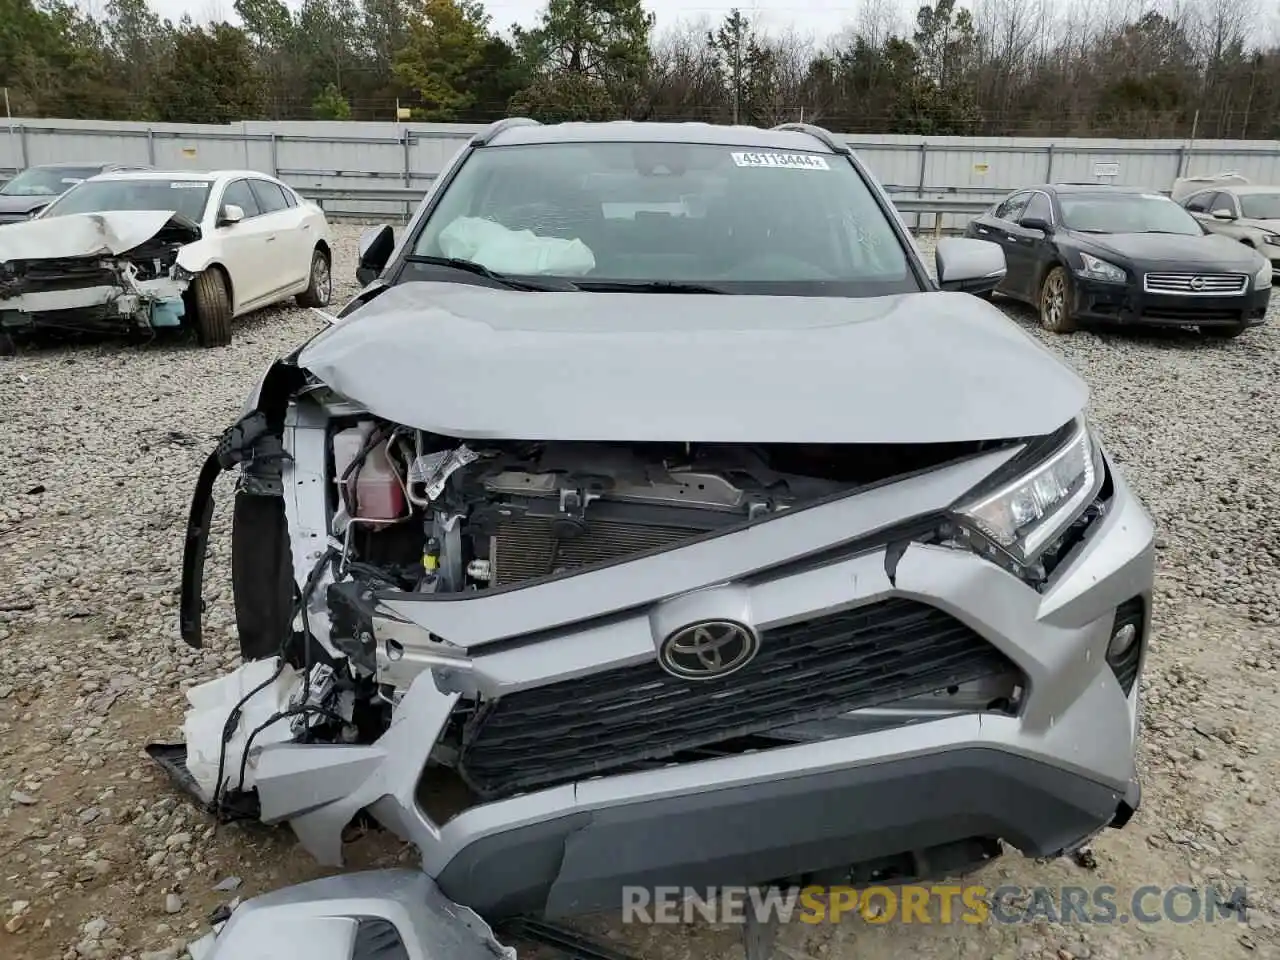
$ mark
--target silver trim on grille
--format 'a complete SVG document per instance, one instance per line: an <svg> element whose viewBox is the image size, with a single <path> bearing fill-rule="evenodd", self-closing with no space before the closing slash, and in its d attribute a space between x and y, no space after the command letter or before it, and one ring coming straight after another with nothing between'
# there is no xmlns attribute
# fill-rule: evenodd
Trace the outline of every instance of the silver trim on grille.
<svg viewBox="0 0 1280 960"><path fill-rule="evenodd" d="M1153 293L1193 296L1218 296L1243 294L1247 291L1250 277L1246 274L1222 273L1146 273L1143 278L1144 292Z"/></svg>

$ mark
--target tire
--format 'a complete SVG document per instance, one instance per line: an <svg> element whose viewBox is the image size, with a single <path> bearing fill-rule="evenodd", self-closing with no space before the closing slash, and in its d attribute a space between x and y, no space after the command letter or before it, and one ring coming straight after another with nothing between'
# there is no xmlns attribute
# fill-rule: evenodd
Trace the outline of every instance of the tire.
<svg viewBox="0 0 1280 960"><path fill-rule="evenodd" d="M276 496L265 496L239 491L236 495L233 509L231 558L233 597L241 655L246 662L275 656L280 650L291 628L294 588L291 553L283 499Z"/></svg>
<svg viewBox="0 0 1280 960"><path fill-rule="evenodd" d="M1075 330L1076 324L1073 309L1070 282L1066 269L1060 265L1052 268L1045 277L1042 283L1038 300L1038 306L1041 325L1047 331L1059 334L1066 334Z"/></svg>
<svg viewBox="0 0 1280 960"><path fill-rule="evenodd" d="M299 306L307 308L324 308L332 302L332 279L330 257L318 246L313 253L309 284L305 291L297 295L296 301Z"/></svg>
<svg viewBox="0 0 1280 960"><path fill-rule="evenodd" d="M1247 331L1248 326L1243 324L1228 326L1206 326L1200 328L1201 334L1207 337L1215 339L1233 339L1238 337Z"/></svg>
<svg viewBox="0 0 1280 960"><path fill-rule="evenodd" d="M200 345L207 348L229 346L232 340L231 324L232 320L232 308L230 295L225 279L219 270L210 268L196 276L191 285L197 338Z"/></svg>

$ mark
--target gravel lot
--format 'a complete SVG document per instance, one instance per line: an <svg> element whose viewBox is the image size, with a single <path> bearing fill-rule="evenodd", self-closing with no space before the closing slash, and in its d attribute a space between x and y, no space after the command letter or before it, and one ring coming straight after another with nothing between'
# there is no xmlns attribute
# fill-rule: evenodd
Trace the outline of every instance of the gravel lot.
<svg viewBox="0 0 1280 960"><path fill-rule="evenodd" d="M184 688L236 664L229 586L228 510L220 510L211 560L205 652L189 651L176 636L176 609L182 530L195 473L217 434L233 419L252 380L277 354L317 329L312 314L292 307L268 310L237 325L233 347L211 353L172 339L142 348L108 344L38 349L0 363L0 647L6 658L0 689L0 955L8 960L170 960L207 926L208 913L221 904L322 873L283 831L214 825L178 798L141 751L147 741L180 737ZM784 956L871 960L893 957L1106 958L1280 957L1272 917L1280 917L1280 833L1274 787L1280 774L1280 518L1280 390L1280 318L1234 342L1206 342L1191 334L1148 336L1082 333L1047 340L1093 387L1093 413L1111 449L1160 525L1157 637L1145 679L1144 807L1128 830L1105 834L1094 850L1096 863L999 861L976 879L984 884L1112 884L1122 905L1141 884L1250 885L1250 922L1096 926L1032 925L870 926L854 918L829 927L790 926L779 935ZM731 928L617 929L603 919L589 924L652 959L740 957ZM352 867L413 862L412 852L377 833L354 842ZM338 301L352 295L356 226L336 226ZM1009 316L1038 337L1028 310L1008 305Z"/></svg>

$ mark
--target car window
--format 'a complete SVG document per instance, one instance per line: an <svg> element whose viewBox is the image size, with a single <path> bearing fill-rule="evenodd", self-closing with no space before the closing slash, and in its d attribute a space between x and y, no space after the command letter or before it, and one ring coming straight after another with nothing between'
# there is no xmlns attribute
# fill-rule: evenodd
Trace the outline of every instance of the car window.
<svg viewBox="0 0 1280 960"><path fill-rule="evenodd" d="M270 213L285 209L289 206L286 200L284 193L278 185L265 180L255 179L250 181L252 191L257 201L261 213Z"/></svg>
<svg viewBox="0 0 1280 960"><path fill-rule="evenodd" d="M102 172L100 167L73 168L67 167L31 167L14 176L0 190L0 195L11 196L58 196L76 184Z"/></svg>
<svg viewBox="0 0 1280 960"><path fill-rule="evenodd" d="M1239 196L1242 215L1247 218L1258 219L1280 219L1280 193L1250 193Z"/></svg>
<svg viewBox="0 0 1280 960"><path fill-rule="evenodd" d="M412 256L472 259L498 272L635 282L703 282L731 291L799 295L874 296L922 289L903 244L866 181L845 157L794 150L764 150L722 145L610 142L534 144L484 148L470 153L410 245Z"/></svg>
<svg viewBox="0 0 1280 960"><path fill-rule="evenodd" d="M235 205L242 208L245 220L259 215L261 211L258 205L257 201L246 180L237 180L227 185L222 198L222 206Z"/></svg>
<svg viewBox="0 0 1280 960"><path fill-rule="evenodd" d="M1080 193L1059 196L1063 227L1077 231L1107 234L1114 233L1165 233L1198 237L1204 232L1199 223L1179 204L1160 194L1119 193L1115 194L1101 194Z"/></svg>
<svg viewBox="0 0 1280 960"><path fill-rule="evenodd" d="M123 210L170 210L198 223L202 218L211 186L209 181L150 177L134 179L130 178L89 180L73 187L45 209L44 217Z"/></svg>
<svg viewBox="0 0 1280 960"><path fill-rule="evenodd" d="M1022 214L1022 218L1037 218L1051 223L1053 219L1052 208L1047 195L1037 192L1032 195Z"/></svg>
<svg viewBox="0 0 1280 960"><path fill-rule="evenodd" d="M1031 198L1032 194L1028 192L1020 192L1010 197L997 211L995 217L1015 224L1021 217Z"/></svg>
<svg viewBox="0 0 1280 960"><path fill-rule="evenodd" d="M1211 208L1210 204L1216 195L1212 191L1200 193L1194 196L1186 202L1186 208L1191 211L1205 213L1209 212Z"/></svg>

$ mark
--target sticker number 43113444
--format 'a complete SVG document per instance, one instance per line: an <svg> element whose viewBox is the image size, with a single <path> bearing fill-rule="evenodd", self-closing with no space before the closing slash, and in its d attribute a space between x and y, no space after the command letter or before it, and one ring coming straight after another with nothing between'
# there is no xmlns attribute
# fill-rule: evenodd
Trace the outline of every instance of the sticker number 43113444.
<svg viewBox="0 0 1280 960"><path fill-rule="evenodd" d="M733 152L732 156L734 163L740 167L765 167L810 170L830 170L824 157L809 154L742 152Z"/></svg>

